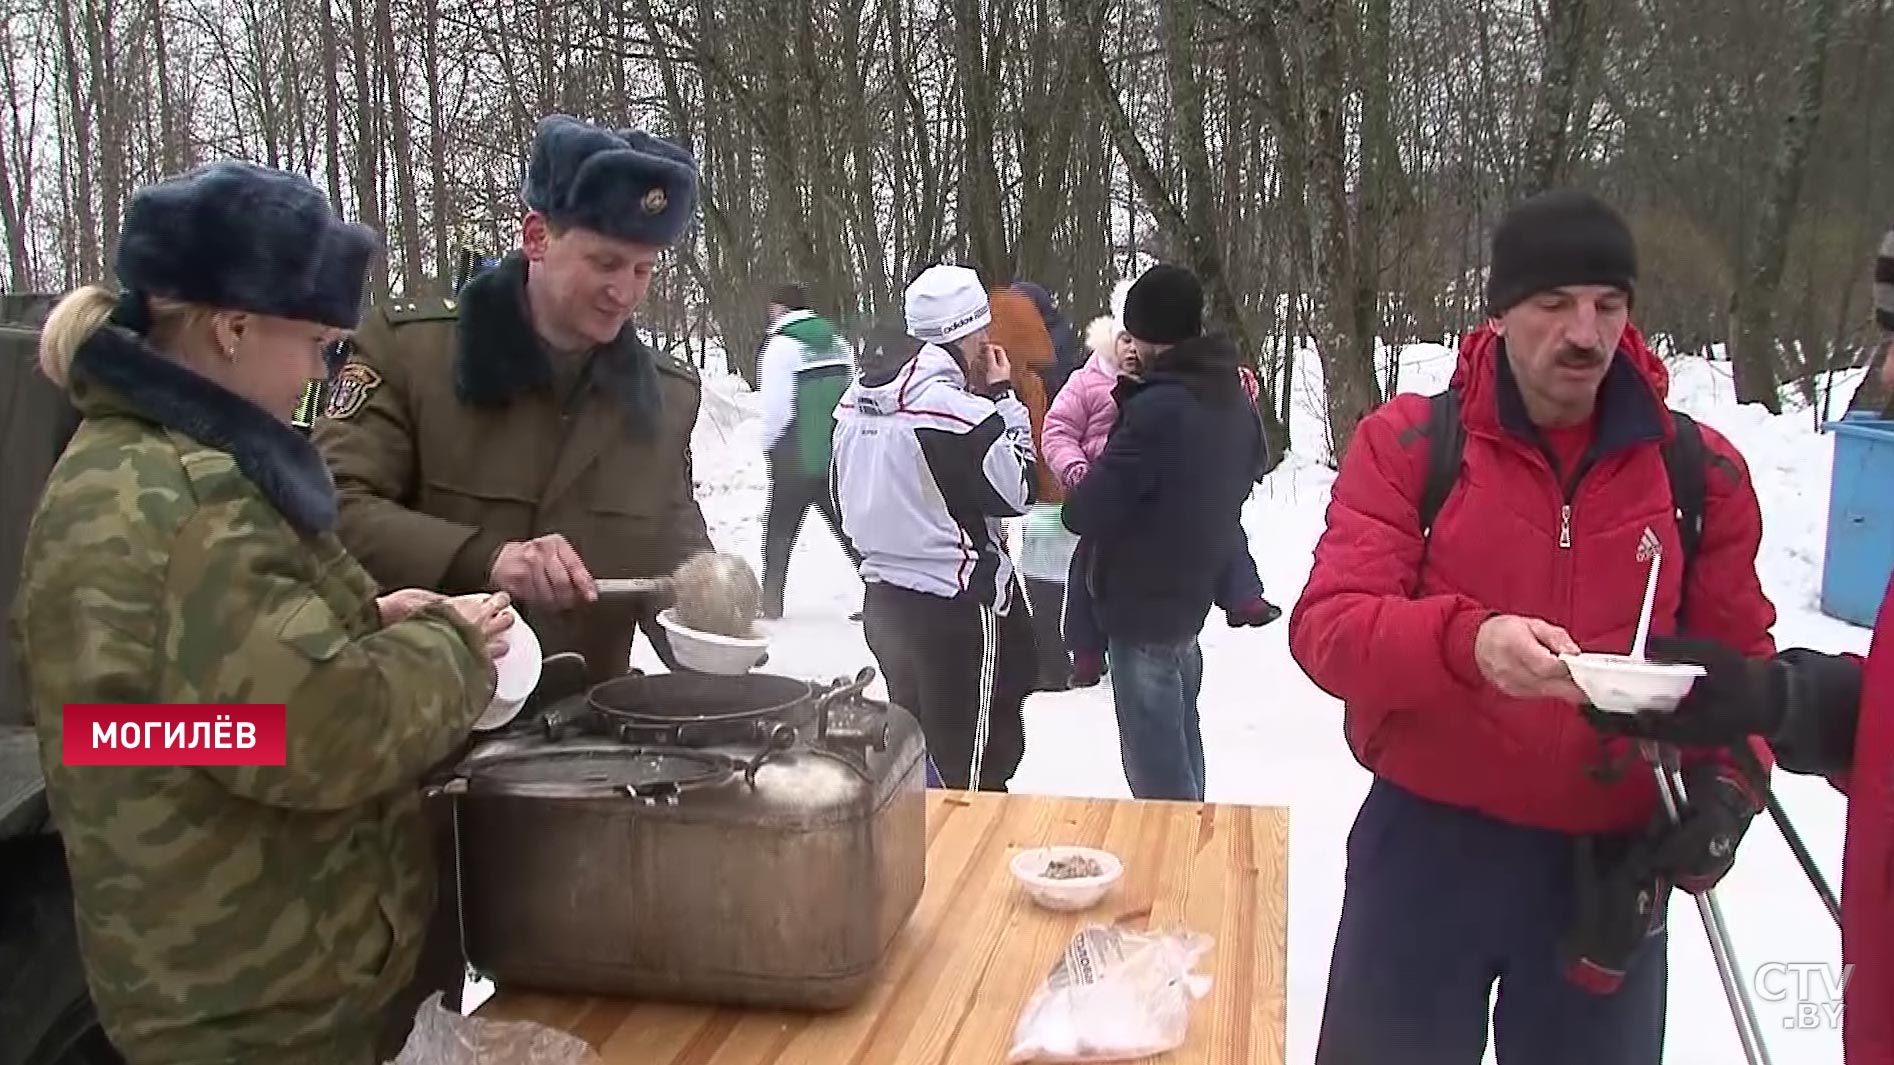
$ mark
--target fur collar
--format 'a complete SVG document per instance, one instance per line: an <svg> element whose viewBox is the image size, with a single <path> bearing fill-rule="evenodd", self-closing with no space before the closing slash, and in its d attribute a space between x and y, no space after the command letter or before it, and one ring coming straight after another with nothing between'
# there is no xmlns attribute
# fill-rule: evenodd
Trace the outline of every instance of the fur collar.
<svg viewBox="0 0 1894 1065"><path fill-rule="evenodd" d="M304 434L259 407L151 348L144 338L109 325L97 332L76 351L73 366L74 402L85 416L121 411L186 435L204 445L231 454L241 472L301 534L313 535L329 531L336 521L336 500L333 480L319 452Z"/></svg>
<svg viewBox="0 0 1894 1065"><path fill-rule="evenodd" d="M462 288L455 368L455 387L463 401L478 407L504 407L523 394L552 388L554 370L544 344L531 326L524 289L528 265L521 254L514 250L494 267L475 276ZM600 347L593 354L587 387L615 397L626 408L628 426L641 436L655 433L661 400L655 357L628 322L614 342Z"/></svg>

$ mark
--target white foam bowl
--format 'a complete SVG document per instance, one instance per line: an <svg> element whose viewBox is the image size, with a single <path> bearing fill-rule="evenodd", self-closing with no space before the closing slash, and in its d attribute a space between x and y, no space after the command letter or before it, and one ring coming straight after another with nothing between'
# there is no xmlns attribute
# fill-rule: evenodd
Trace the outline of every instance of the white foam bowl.
<svg viewBox="0 0 1894 1065"><path fill-rule="evenodd" d="M1598 653L1561 655L1575 683L1595 707L1606 712L1629 714L1645 712L1670 712L1690 690L1695 680L1706 673L1702 666L1689 663L1665 663L1633 658L1629 656Z"/></svg>
<svg viewBox="0 0 1894 1065"><path fill-rule="evenodd" d="M678 621L673 607L658 614L658 621L667 633L672 653L680 665L697 672L728 675L740 675L749 672L766 654L770 642L766 635L749 638L737 638L692 629Z"/></svg>
<svg viewBox="0 0 1894 1065"><path fill-rule="evenodd" d="M1014 856L1010 863L1011 872L1034 902L1048 909L1065 912L1082 910L1097 904L1123 875L1122 861L1107 851L1079 846L1050 846L1025 850ZM1089 857L1101 867L1102 873L1093 877L1058 879L1044 875L1047 868L1055 861L1073 857Z"/></svg>
<svg viewBox="0 0 1894 1065"><path fill-rule="evenodd" d="M504 632L509 647L496 663L497 681L494 698L473 727L475 731L488 731L499 728L511 722L539 682L542 668L542 649L536 635L516 609L509 607L507 611L512 617L512 625Z"/></svg>

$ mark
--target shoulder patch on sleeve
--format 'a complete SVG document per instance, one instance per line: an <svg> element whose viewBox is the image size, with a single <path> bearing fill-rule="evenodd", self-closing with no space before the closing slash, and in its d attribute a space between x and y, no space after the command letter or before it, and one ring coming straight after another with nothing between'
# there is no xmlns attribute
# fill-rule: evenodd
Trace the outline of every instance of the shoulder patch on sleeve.
<svg viewBox="0 0 1894 1065"><path fill-rule="evenodd" d="M379 372L365 363L352 360L344 365L329 384L329 394L324 410L324 417L332 419L345 419L351 417L361 409L383 380Z"/></svg>
<svg viewBox="0 0 1894 1065"><path fill-rule="evenodd" d="M419 299L400 299L389 302L385 309L385 317L391 326L419 322L458 319L459 305L457 298L428 297Z"/></svg>

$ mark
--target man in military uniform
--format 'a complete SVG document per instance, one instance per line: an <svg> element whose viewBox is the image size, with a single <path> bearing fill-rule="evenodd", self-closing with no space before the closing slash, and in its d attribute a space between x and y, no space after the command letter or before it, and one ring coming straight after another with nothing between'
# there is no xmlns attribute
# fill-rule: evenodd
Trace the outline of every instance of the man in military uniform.
<svg viewBox="0 0 1894 1065"><path fill-rule="evenodd" d="M594 682L624 673L641 623L669 660L647 600L598 596L596 578L660 577L711 544L694 494L689 446L701 399L701 383L689 363L652 352L637 336L629 319L646 298L656 261L682 235L695 213L699 181L695 160L680 147L638 131L613 131L556 114L539 123L523 188L522 246L471 278L454 299L398 300L365 318L313 432L339 487L341 539L385 587L424 587L451 594L503 589L522 605L546 652L579 652Z"/></svg>

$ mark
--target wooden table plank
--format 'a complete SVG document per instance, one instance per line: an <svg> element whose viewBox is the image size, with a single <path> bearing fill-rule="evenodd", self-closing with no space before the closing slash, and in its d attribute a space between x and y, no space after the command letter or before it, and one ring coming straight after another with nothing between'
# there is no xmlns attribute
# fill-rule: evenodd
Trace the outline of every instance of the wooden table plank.
<svg viewBox="0 0 1894 1065"><path fill-rule="evenodd" d="M1148 930L1177 925L1213 936L1216 945L1200 969L1212 975L1212 993L1193 1007L1187 1045L1159 1061L1181 1065L1282 1065L1286 1035L1287 811L1267 808L930 791L926 890L870 993L852 1009L826 1014L731 1009L502 990L478 1011L485 1018L533 1020L572 1033L596 1048L607 1065L877 1065L884 1062L990 1065L1005 1061L1020 1014L1071 938L1085 924L1118 920ZM1102 904L1083 914L1060 914L1039 909L1021 894L1007 867L1019 849L1057 843L1102 846L1125 859L1126 876Z"/></svg>

